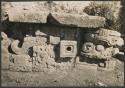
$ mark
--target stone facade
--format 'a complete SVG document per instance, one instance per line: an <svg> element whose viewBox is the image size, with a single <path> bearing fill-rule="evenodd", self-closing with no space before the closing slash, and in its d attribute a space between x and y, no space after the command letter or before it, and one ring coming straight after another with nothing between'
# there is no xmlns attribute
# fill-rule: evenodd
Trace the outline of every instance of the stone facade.
<svg viewBox="0 0 125 88"><path fill-rule="evenodd" d="M75 68L79 68L81 65L80 69L85 65L93 65L90 63L92 59L96 62L93 66L97 69L97 68L103 70L109 71L113 71L115 68L116 61L115 60L117 59L116 55L124 55L122 50L121 49L124 45L124 41L121 34L119 32L103 28L105 27L105 25L106 21L104 17L96 16L90 16L83 12L78 12L74 14L73 15L74 10L68 13L68 12L63 13L59 13L59 11L64 11L62 10L56 11L52 9L57 8L53 6L52 5L57 3L53 3L49 4L47 2L43 2L38 6L43 6L43 11L37 10L39 9L33 8L33 10L31 10L30 5L27 9L24 5L24 8L20 8L18 11L14 12L17 8L14 7L14 3L12 4L13 6L9 8L11 9L6 10L6 13L7 17L3 17L4 21L2 22L7 21L9 25L4 28L6 29L1 32L2 36L2 70L7 70L11 72L43 72L47 73L70 70L75 67ZM81 39L85 38L85 40L84 41ZM83 34L80 33L83 32ZM88 63L86 64L83 63Z"/></svg>

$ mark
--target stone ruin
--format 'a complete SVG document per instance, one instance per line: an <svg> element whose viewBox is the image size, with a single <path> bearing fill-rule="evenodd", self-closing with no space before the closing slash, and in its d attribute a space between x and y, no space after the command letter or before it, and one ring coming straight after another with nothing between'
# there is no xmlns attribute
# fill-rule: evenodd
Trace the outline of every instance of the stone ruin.
<svg viewBox="0 0 125 88"><path fill-rule="evenodd" d="M62 68L64 64L64 69L65 68L72 67L76 59L77 63L81 62L75 58L79 59L79 56L85 57L89 59L102 60L103 60L103 62L99 61L99 66L107 68L110 64L112 66L109 68L113 68L115 64L114 60L114 56L121 53L119 49L121 47L125 44L119 32L103 28L105 24L105 18L97 16L82 15L74 14L66 14L68 13L62 14L58 13L38 12L36 13L28 11L22 10L23 11L18 11L13 14L13 11L10 10L10 12L8 12L8 21L12 23L12 28L8 29L15 33L12 33L14 34L8 36L7 34L3 32L1 33L2 37L2 69L8 69L12 71L47 71L48 69L52 69L56 70L58 66ZM20 29L20 25L31 25L29 26L25 26L22 31L22 29ZM85 36L80 35L80 33L84 31L88 31L85 34L84 32ZM23 36L23 30L25 30L29 31L24 34ZM22 46L18 47L20 42L22 43ZM84 36L85 40L81 40ZM21 36L23 40L18 40L21 39ZM48 22L49 24L51 26L48 26ZM70 66L66 65L65 64L70 64L68 65ZM32 25L32 23L36 23ZM92 30L94 31L90 31L90 29ZM31 24L26 24L29 23ZM44 25L39 25L42 24Z"/></svg>
<svg viewBox="0 0 125 88"><path fill-rule="evenodd" d="M7 25L4 31L1 32L2 39L1 43L2 49L2 69L4 70L8 70L16 72L21 71L32 72L49 72L59 70L66 70L77 67L80 63L81 64L87 63L87 65L91 65L90 61L94 61L94 64L100 69L110 70L114 70L116 56L119 55L124 55L123 51L124 41L121 34L119 32L107 29L104 28L106 22L104 17L96 16L90 16L85 13L83 14L62 13L56 12L40 11L34 12L31 10L22 9L15 11L15 9L10 9L12 10L7 11L7 19L6 17Z"/></svg>
<svg viewBox="0 0 125 88"><path fill-rule="evenodd" d="M100 29L92 33L87 33L85 37L86 41L83 45L81 55L86 57L89 58L94 59L98 59L103 60L103 63L99 63L99 66L107 68L107 70L112 69L115 67L115 57L117 54L124 55L124 53L123 52L119 52L121 51L120 48L121 47L124 45L124 41L122 37L121 39L121 34L119 32L110 30L108 29L100 28Z"/></svg>

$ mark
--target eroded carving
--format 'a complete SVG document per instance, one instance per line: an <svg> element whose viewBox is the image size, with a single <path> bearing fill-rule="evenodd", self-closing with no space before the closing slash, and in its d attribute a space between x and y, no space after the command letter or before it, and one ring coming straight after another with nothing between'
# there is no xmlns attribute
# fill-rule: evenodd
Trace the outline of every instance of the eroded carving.
<svg viewBox="0 0 125 88"><path fill-rule="evenodd" d="M9 69L9 61L10 63L9 58L9 54L10 56L8 49L9 46L11 42L8 37L4 32L1 32L2 41L1 42L1 52L2 50L1 55L2 56L1 59L2 57L1 61L2 65L2 69Z"/></svg>
<svg viewBox="0 0 125 88"><path fill-rule="evenodd" d="M18 55L23 54L25 54L25 51L21 48L18 47L19 41L20 40L14 40L11 44L11 48L14 53Z"/></svg>
<svg viewBox="0 0 125 88"><path fill-rule="evenodd" d="M10 70L13 71L24 71L22 72L26 71L24 72L31 71L32 71L32 63L30 59L31 59L29 55L12 55L13 63L10 64Z"/></svg>
<svg viewBox="0 0 125 88"><path fill-rule="evenodd" d="M120 49L111 47L107 48L103 48L105 47L102 45L94 45L93 43L89 42L83 44L82 53L80 53L84 56L89 57L87 58L91 58L95 59L93 58L100 59L108 59L108 58L113 56L119 53L119 50Z"/></svg>
<svg viewBox="0 0 125 88"><path fill-rule="evenodd" d="M86 39L89 43L89 40L91 42L95 42L93 43L99 44L111 46L118 46L116 47L120 46L120 47L124 45L124 41L121 37L121 34L119 32L107 29L102 28L98 30L94 33L90 33L86 34Z"/></svg>
<svg viewBox="0 0 125 88"><path fill-rule="evenodd" d="M13 30L13 32L14 36L11 36L12 40L12 43L10 44L12 52L9 52L11 57L6 57L9 58L14 61L11 62L10 69L14 71L54 71L59 68L60 69L67 69L73 64L75 64L75 61L76 57L80 57L81 56L82 58L86 57L87 59L104 60L104 63L100 62L99 65L104 68L106 63L108 67L107 61L108 62L109 61L110 62L112 57L114 57L121 52L119 48L121 48L124 44L123 38L122 38L120 33L116 31L111 30L102 28L105 24L105 19L104 17L94 16L90 16L86 14L80 15L81 14L77 14L63 13L63 14L52 12L39 12L32 14L30 13L33 13L29 11L25 11L21 10L20 12L18 11L14 14L12 14L10 9L10 12L8 12L9 17L9 21L14 22L18 21L19 22L43 23L42 24L42 26L35 23L32 27L31 24L25 28L29 31L25 31L24 33L20 30L17 34L18 30ZM94 30L92 32L88 31L81 35L79 30L83 30L85 28L91 28ZM82 39L78 39L85 34L85 41L82 40ZM7 36L4 34L1 35L7 40ZM14 27L18 27L20 24L13 26L12 30ZM67 30L70 30L71 34L68 33ZM21 47L19 46L20 42L22 43ZM6 48L8 48L9 44L8 44ZM28 16L32 16L28 18L27 19ZM17 38L18 34L19 34L20 38L18 36ZM14 15L17 14L17 17ZM98 28L96 29L98 30L94 29L93 28ZM64 26L64 28L60 27ZM26 63L22 62L25 61ZM19 13L22 12L24 13ZM39 17L42 16L44 17ZM50 24L45 24L48 23Z"/></svg>
<svg viewBox="0 0 125 88"><path fill-rule="evenodd" d="M100 28L100 29L94 32L91 32L87 33L85 37L86 37L86 41L83 45L82 49L81 54L82 55L85 57L93 59L95 58L96 59L100 59L104 60L102 64L102 62L99 63L99 66L104 67L106 67L109 71L109 69L111 70L112 69L113 71L115 64L114 66L115 62L116 61L112 60L116 58L112 58L119 54L123 52L120 51L120 46L121 48L124 44L124 41L119 32L115 31L102 28Z"/></svg>

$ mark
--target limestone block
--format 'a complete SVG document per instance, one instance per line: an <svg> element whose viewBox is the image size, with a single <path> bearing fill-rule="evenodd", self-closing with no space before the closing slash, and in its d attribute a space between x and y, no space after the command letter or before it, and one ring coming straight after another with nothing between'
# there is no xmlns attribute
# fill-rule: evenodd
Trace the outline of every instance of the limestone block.
<svg viewBox="0 0 125 88"><path fill-rule="evenodd" d="M12 71L16 71L14 72L19 71L27 71L25 72L30 71L32 71L32 63L30 59L31 59L30 56L26 55L12 55L13 60L14 58L14 63L11 63L10 66L10 70Z"/></svg>
<svg viewBox="0 0 125 88"><path fill-rule="evenodd" d="M50 36L49 39L50 37L49 41L50 39L50 44L59 44L60 40L60 37Z"/></svg>
<svg viewBox="0 0 125 88"><path fill-rule="evenodd" d="M121 37L121 33L120 33L116 31L107 29L101 28L99 28L101 29L95 32L100 36L114 36Z"/></svg>
<svg viewBox="0 0 125 88"><path fill-rule="evenodd" d="M9 21L12 22L24 22L37 23L46 23L47 21L47 17L49 13L48 12L38 11L35 12L31 10L32 11L28 10L16 10L15 12L15 8L14 10L10 10L8 11ZM14 15L13 13L14 11Z"/></svg>
<svg viewBox="0 0 125 88"><path fill-rule="evenodd" d="M75 41L62 40L60 43L60 57L75 57L77 53L77 42Z"/></svg>
<svg viewBox="0 0 125 88"><path fill-rule="evenodd" d="M50 18L51 20L49 21L53 24L58 24L67 25L81 27L93 27L91 28L103 27L105 23L105 18L97 16L93 16L83 15L75 14L61 13L51 13Z"/></svg>

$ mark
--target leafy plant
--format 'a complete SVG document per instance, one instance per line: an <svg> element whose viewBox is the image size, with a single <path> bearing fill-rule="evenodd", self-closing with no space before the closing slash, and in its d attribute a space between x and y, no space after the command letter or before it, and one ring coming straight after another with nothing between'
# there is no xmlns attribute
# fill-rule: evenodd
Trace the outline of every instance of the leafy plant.
<svg viewBox="0 0 125 88"><path fill-rule="evenodd" d="M93 2L91 2L89 6L85 7L84 12L86 12L88 15L101 16L106 18L106 23L105 28L112 29L110 30L115 30L121 32L121 28L122 20L120 19L122 19L120 14L118 18L115 17L115 13L117 9L118 11L117 5L116 7L116 3L111 2L113 3L101 2L100 3L95 1Z"/></svg>

